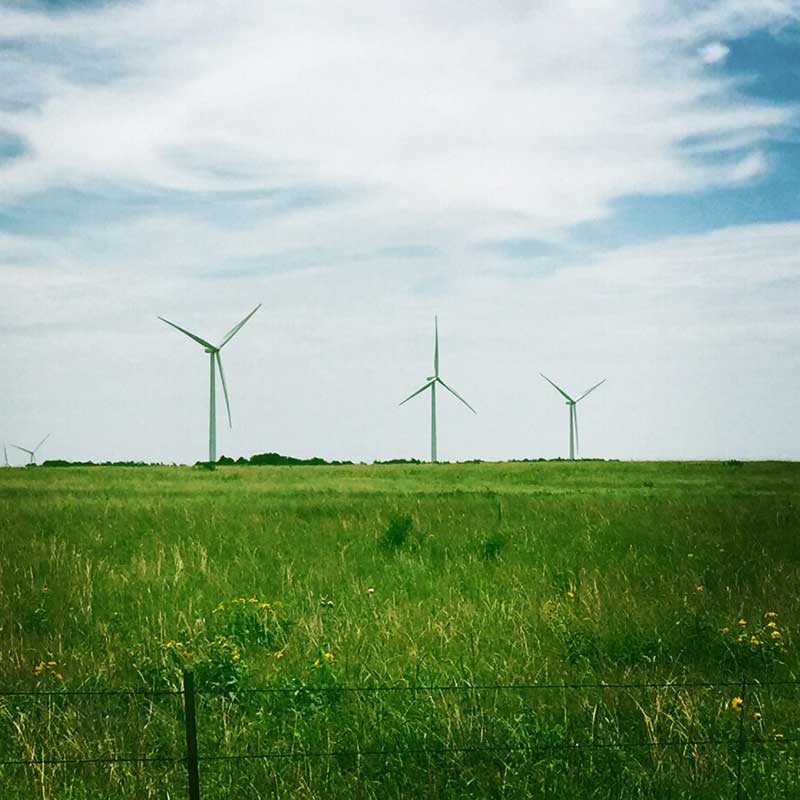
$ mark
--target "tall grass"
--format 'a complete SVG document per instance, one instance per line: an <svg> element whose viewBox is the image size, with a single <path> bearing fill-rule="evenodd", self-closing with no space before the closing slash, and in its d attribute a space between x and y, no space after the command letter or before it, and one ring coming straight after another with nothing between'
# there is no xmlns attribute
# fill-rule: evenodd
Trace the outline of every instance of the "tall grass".
<svg viewBox="0 0 800 800"><path fill-rule="evenodd" d="M796 688L750 689L741 711L730 707L736 688L487 691L469 687L497 684L700 681L795 679L798 673L797 632L800 565L800 468L790 465L551 463L308 468L21 469L0 471L0 689L177 688L182 667L194 669L201 687L200 732L202 754L334 751L342 755L210 762L203 766L204 797L460 796L535 797L729 797L735 753L689 742L734 738L743 714L748 736L773 743L747 749L745 779L777 798L797 796L800 785L790 739L800 736ZM0 697L0 758L87 757L113 753L165 758L182 755L180 703L175 697L84 699ZM185 781L180 764L126 764L0 768L3 798L181 797ZM565 740L594 744L671 742L665 747L554 749ZM446 686L458 689L352 693L341 686ZM351 750L392 751L395 755L347 755ZM246 690L288 688L297 691L251 694Z"/></svg>

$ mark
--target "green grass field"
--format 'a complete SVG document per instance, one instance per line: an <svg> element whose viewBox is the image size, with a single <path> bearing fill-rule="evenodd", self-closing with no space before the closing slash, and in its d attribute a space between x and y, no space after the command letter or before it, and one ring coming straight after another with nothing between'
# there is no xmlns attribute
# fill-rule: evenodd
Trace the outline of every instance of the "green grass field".
<svg viewBox="0 0 800 800"><path fill-rule="evenodd" d="M182 668L193 668L200 690L198 718L201 756L276 753L271 759L212 760L201 763L202 798L477 797L734 798L739 736L764 742L747 746L742 759L743 797L800 797L798 686L747 686L740 710L730 703L743 692L736 686L559 689L477 688L497 685L697 682L794 681L800 671L800 465L780 463L544 463L286 468L42 468L0 470L0 692L48 690L48 696L0 695L0 760L85 759L115 755L167 759L184 754L180 697L61 696L66 691L120 688L177 690ZM15 798L187 798L182 762L0 766L0 797ZM346 687L388 687L397 690L353 692Z"/></svg>

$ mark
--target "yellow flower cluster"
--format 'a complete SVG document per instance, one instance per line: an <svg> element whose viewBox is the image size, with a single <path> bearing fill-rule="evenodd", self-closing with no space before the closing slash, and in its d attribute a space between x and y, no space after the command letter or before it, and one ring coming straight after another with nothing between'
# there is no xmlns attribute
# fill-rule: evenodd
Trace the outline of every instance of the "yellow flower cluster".
<svg viewBox="0 0 800 800"><path fill-rule="evenodd" d="M160 647L162 651L171 652L182 658L192 658L192 653L188 651L184 642L172 640L170 640L161 643Z"/></svg>
<svg viewBox="0 0 800 800"><path fill-rule="evenodd" d="M780 630L777 620L778 613L774 611L769 611L764 614L765 623L748 627L748 622L744 617L737 619L736 628L732 633L730 626L721 627L722 636L727 638L731 633L730 640L735 645L748 645L752 648L760 648L771 642L774 647L783 647L783 635Z"/></svg>
<svg viewBox="0 0 800 800"><path fill-rule="evenodd" d="M241 661L241 653L238 644L229 637L222 635L216 635L210 644L216 654L229 657L231 662L235 663Z"/></svg>
<svg viewBox="0 0 800 800"><path fill-rule="evenodd" d="M63 676L57 667L57 662L53 661L45 661L41 660L34 668L34 674L38 677L45 677L49 676L58 681L63 681Z"/></svg>
<svg viewBox="0 0 800 800"><path fill-rule="evenodd" d="M240 597L233 600L228 604L231 606L248 606L255 607L261 610L269 610L274 607L278 607L282 604L278 601L272 603L261 601L255 595L248 598ZM226 606L225 602L221 602L212 610L212 614L216 614L225 610Z"/></svg>

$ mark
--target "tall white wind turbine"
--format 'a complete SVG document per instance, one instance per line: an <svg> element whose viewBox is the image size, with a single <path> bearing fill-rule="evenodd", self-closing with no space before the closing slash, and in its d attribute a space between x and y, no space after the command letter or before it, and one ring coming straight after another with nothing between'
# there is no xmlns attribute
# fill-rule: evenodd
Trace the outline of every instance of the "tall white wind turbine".
<svg viewBox="0 0 800 800"><path fill-rule="evenodd" d="M230 408L227 388L220 354L221 350L257 311L263 305L259 303L247 316L225 334L220 344L216 346L170 321L162 317L157 318L183 333L205 348L205 352L210 355L210 392L209 415L209 463L216 463L216 407L215 402L216 380L215 372L218 365L226 406L229 424L232 428Z"/></svg>
<svg viewBox="0 0 800 800"><path fill-rule="evenodd" d="M607 380L604 379L587 390L575 400L562 389L558 386L546 376L541 373L539 374L549 383L564 397L569 408L570 452L569 459L574 461L576 449L579 451L579 440L576 407L577 403L605 382Z"/></svg>
<svg viewBox="0 0 800 800"><path fill-rule="evenodd" d="M8 459L7 449L6 446L5 442L3 442L4 464L3 466L8 467L10 466Z"/></svg>
<svg viewBox="0 0 800 800"><path fill-rule="evenodd" d="M452 394L474 413L477 413L473 407L463 398L443 381L439 376L439 354L438 331L438 317L435 317L435 339L434 362L434 375L427 378L428 382L399 404L401 406L409 400L428 389L431 389L431 462L437 462L437 440L436 417L436 385L437 383Z"/></svg>
<svg viewBox="0 0 800 800"><path fill-rule="evenodd" d="M35 458L35 454L41 447L51 434L49 433L32 449L21 447L22 446L11 444L15 448L29 454L30 459L29 464L36 464ZM7 457L7 453L5 454L6 460L6 465L8 464ZM5 450L5 444L4 446L4 452Z"/></svg>

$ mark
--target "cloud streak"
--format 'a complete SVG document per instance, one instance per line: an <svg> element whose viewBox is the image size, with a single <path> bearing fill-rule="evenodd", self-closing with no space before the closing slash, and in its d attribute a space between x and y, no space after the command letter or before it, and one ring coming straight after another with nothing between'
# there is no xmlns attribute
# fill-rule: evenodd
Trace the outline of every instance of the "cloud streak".
<svg viewBox="0 0 800 800"><path fill-rule="evenodd" d="M685 191L750 179L767 168L756 150L745 151L733 165L687 158L679 144L688 137L705 136L709 148L732 137L763 138L794 119L794 110L737 98L731 83L704 71L703 57L675 49L675 41L703 37L711 27L741 27L743 14L705 12L676 20L660 7L630 3L476 4L458 12L447 3L411 3L400 15L362 2L335 4L241 3L222 14L217 3L149 2L57 16L0 11L4 40L15 42L15 58L5 67L8 87L27 85L26 96L38 99L29 110L0 113L0 123L26 142L29 153L0 168L4 197L19 197L55 184L80 185L99 180L195 191L274 187L296 182L364 189L365 201L410 218L445 217L463 235L467 230L488 236L545 235L608 213L611 199L627 193ZM9 88L6 103L13 103L20 89Z"/></svg>

